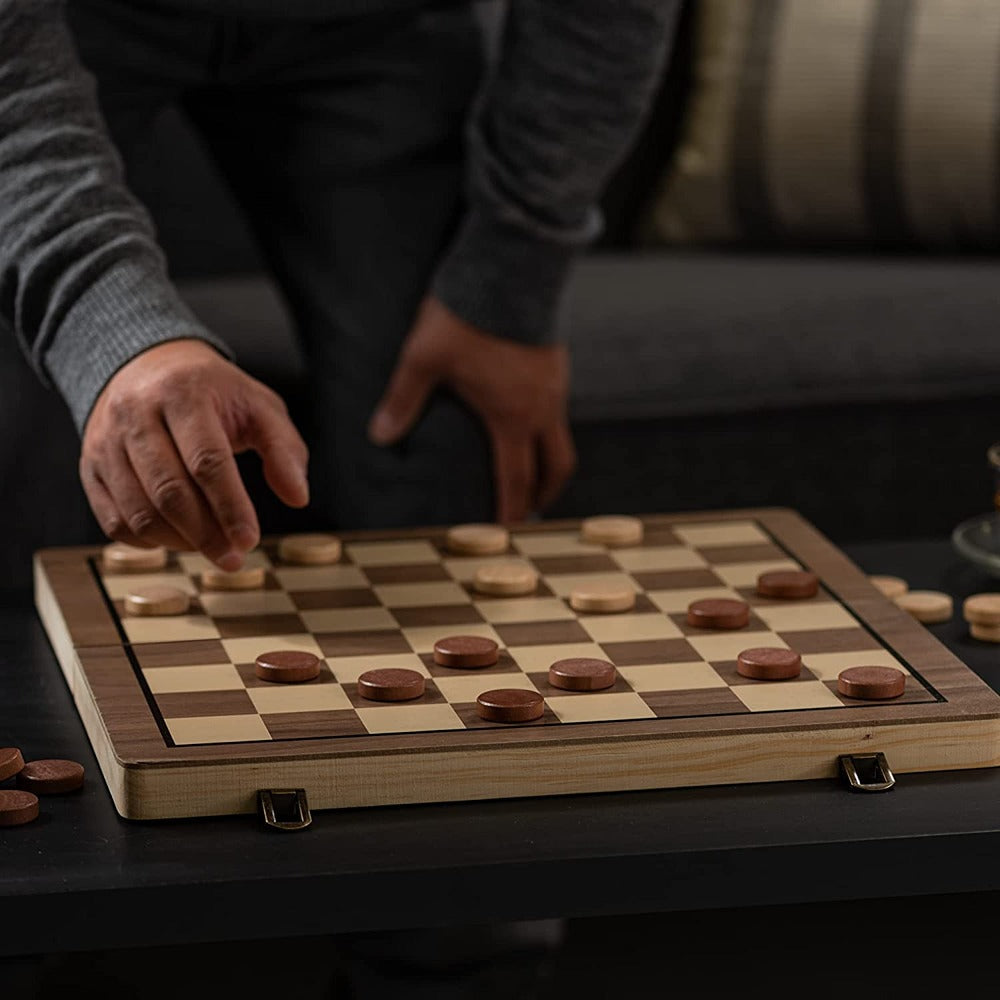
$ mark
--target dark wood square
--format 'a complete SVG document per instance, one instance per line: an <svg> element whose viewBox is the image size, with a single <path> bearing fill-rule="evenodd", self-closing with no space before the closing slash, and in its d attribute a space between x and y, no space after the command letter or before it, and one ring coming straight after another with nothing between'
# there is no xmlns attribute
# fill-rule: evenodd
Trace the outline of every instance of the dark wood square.
<svg viewBox="0 0 1000 1000"><path fill-rule="evenodd" d="M526 675L544 697L581 696L616 693L633 693L633 689L619 673L616 677L615 682L612 686L592 691L577 691L557 687L549 683L547 672L531 672Z"/></svg>
<svg viewBox="0 0 1000 1000"><path fill-rule="evenodd" d="M313 636L325 657L341 657L371 655L373 657L383 654L408 653L413 651L403 635L397 630L359 630L357 631L326 633L317 633Z"/></svg>
<svg viewBox="0 0 1000 1000"><path fill-rule="evenodd" d="M373 585L424 582L433 582L448 581L452 578L441 563L424 563L394 566L369 566L364 568L363 573Z"/></svg>
<svg viewBox="0 0 1000 1000"><path fill-rule="evenodd" d="M137 644L131 647L136 659L142 668L153 668L202 664L229 663L230 658L220 640L213 639L178 642L150 643Z"/></svg>
<svg viewBox="0 0 1000 1000"><path fill-rule="evenodd" d="M390 612L402 628L429 626L449 626L449 634L453 634L457 629L453 627L465 624L478 624L484 621L483 617L473 604L460 604L458 605L439 605L419 607L392 608Z"/></svg>
<svg viewBox="0 0 1000 1000"><path fill-rule="evenodd" d="M750 710L743 703L729 688L706 688L688 690L657 692L642 692L640 696L658 718L677 718L722 715L750 714Z"/></svg>
<svg viewBox="0 0 1000 1000"><path fill-rule="evenodd" d="M748 632L769 632L773 631L760 618L756 616L751 608L747 624L737 629L705 628L690 625L687 621L686 613L672 613L668 616L678 627L685 636L702 636L725 633Z"/></svg>
<svg viewBox="0 0 1000 1000"><path fill-rule="evenodd" d="M475 675L502 674L519 673L520 668L509 652L502 648L498 653L497 663L486 667L468 668L457 668L439 665L434 660L432 653L420 654L420 658L432 676L451 677Z"/></svg>
<svg viewBox="0 0 1000 1000"><path fill-rule="evenodd" d="M804 655L819 653L879 650L884 647L866 630L860 627L847 627L849 628L790 631L775 633L790 647Z"/></svg>
<svg viewBox="0 0 1000 1000"><path fill-rule="evenodd" d="M353 588L334 588L321 590L299 591L288 592L290 598L298 610L312 610L378 606L380 602L370 588L363 587Z"/></svg>
<svg viewBox="0 0 1000 1000"><path fill-rule="evenodd" d="M615 573L622 572L620 567L609 555L602 553L581 555L534 557L532 561L537 570L544 575L572 574L583 573L598 573L602 572Z"/></svg>
<svg viewBox="0 0 1000 1000"><path fill-rule="evenodd" d="M787 553L772 542L750 544L695 547L695 551L707 559L710 564L717 565L746 562L768 562L788 559Z"/></svg>
<svg viewBox="0 0 1000 1000"><path fill-rule="evenodd" d="M256 675L254 663L238 663L234 665L246 688L264 688L280 686L286 686L279 682L265 680L260 678ZM333 683L337 683L336 679L326 662L320 664L320 674L313 680L296 683L289 685L295 687L310 686Z"/></svg>
<svg viewBox="0 0 1000 1000"><path fill-rule="evenodd" d="M367 731L356 713L351 709L325 711L274 713L262 715L262 720L274 740L287 740L350 736L364 736Z"/></svg>
<svg viewBox="0 0 1000 1000"><path fill-rule="evenodd" d="M645 664L680 662L695 662L703 660L685 638L671 639L643 640L620 642L604 643L600 645L607 658L618 667Z"/></svg>
<svg viewBox="0 0 1000 1000"><path fill-rule="evenodd" d="M455 703L452 707L467 729L495 729L533 727L538 727L550 725L561 725L558 718L549 707L545 706L542 716L537 719L526 722L512 723L497 722L483 719L478 715L475 703Z"/></svg>
<svg viewBox="0 0 1000 1000"><path fill-rule="evenodd" d="M652 571L633 571L631 574L644 590L669 590L720 587L727 586L711 569L695 569L664 570Z"/></svg>
<svg viewBox="0 0 1000 1000"><path fill-rule="evenodd" d="M593 640L576 620L561 620L561 621L502 624L494 624L494 628L505 646L510 647L567 643L589 643Z"/></svg>
<svg viewBox="0 0 1000 1000"><path fill-rule="evenodd" d="M309 631L302 619L297 614L288 613L284 614L226 616L214 618L213 621L223 639L250 637L262 635L292 635L305 633Z"/></svg>
<svg viewBox="0 0 1000 1000"><path fill-rule="evenodd" d="M748 684L779 684L794 683L802 681L816 681L816 677L804 664L800 673L797 677L778 680L764 680L745 677L737 672L737 660L727 661L709 661L710 665L730 686L738 686Z"/></svg>
<svg viewBox="0 0 1000 1000"><path fill-rule="evenodd" d="M225 690L219 691L182 692L161 693L155 696L156 705L165 719L214 716L226 716L256 714L257 710L245 690Z"/></svg>

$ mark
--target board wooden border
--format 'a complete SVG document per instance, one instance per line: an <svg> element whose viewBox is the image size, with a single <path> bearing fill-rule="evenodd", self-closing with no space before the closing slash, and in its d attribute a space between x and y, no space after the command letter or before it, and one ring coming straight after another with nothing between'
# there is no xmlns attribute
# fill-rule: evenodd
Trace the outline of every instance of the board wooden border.
<svg viewBox="0 0 1000 1000"><path fill-rule="evenodd" d="M772 507L643 516L649 527L730 520L755 520L797 560L818 573L825 585L907 663L918 663L917 674L945 700L929 703L860 706L840 713L823 710L601 723L601 740L594 740L593 723L387 735L217 746L168 747L123 644L118 626L85 558L99 555L100 546L44 549L35 556L35 595L37 607L120 814L126 818L151 819L253 812L259 788L305 787L313 809L834 777L839 754L884 751L895 772L1000 766L1000 696L921 625L876 589L860 569L793 509ZM445 528L339 532L344 542L412 538L443 538ZM579 526L577 519L545 521L515 526L519 533L560 531Z"/></svg>

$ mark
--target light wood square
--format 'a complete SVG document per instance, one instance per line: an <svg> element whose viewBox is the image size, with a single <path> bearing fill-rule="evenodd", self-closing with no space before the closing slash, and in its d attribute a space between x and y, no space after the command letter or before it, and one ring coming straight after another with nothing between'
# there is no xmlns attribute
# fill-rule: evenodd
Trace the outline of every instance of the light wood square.
<svg viewBox="0 0 1000 1000"><path fill-rule="evenodd" d="M236 743L266 740L270 742L271 736L259 715L247 714L234 716L201 717L166 719L165 723L173 741L179 745Z"/></svg>
<svg viewBox="0 0 1000 1000"><path fill-rule="evenodd" d="M646 595L654 605L666 614L679 614L686 613L688 606L696 600L721 598L734 599L742 599L734 589L720 587L647 591Z"/></svg>
<svg viewBox="0 0 1000 1000"><path fill-rule="evenodd" d="M406 565L440 562L440 557L437 551L429 542L421 540L409 540L407 541L392 541L347 543L344 548L354 563L360 566L383 566Z"/></svg>
<svg viewBox="0 0 1000 1000"><path fill-rule="evenodd" d="M733 563L716 565L712 565L712 571L729 586L736 588L755 587L759 574L780 570L798 570L802 567L793 560L789 559L761 562Z"/></svg>
<svg viewBox="0 0 1000 1000"><path fill-rule="evenodd" d="M755 607L753 612L774 632L858 627L858 621L843 606L831 602L813 603L804 603L792 602L787 605L775 605Z"/></svg>
<svg viewBox="0 0 1000 1000"><path fill-rule="evenodd" d="M672 526L673 533L687 544L696 547L704 547L766 543L771 540L757 525L750 521L733 521L700 524L676 525Z"/></svg>
<svg viewBox="0 0 1000 1000"><path fill-rule="evenodd" d="M130 642L134 644L165 642L177 642L219 638L219 630L209 617L201 615L183 615L179 616L149 617L127 616L122 619L122 625Z"/></svg>
<svg viewBox="0 0 1000 1000"><path fill-rule="evenodd" d="M576 618L576 613L560 598L539 598L525 597L495 599L473 603L477 609L488 622L499 624L565 620Z"/></svg>
<svg viewBox="0 0 1000 1000"><path fill-rule="evenodd" d="M468 635L488 638L494 641L502 648L503 643L500 637L491 625L487 623L462 623L454 626L421 626L402 630L404 638L417 653L428 653L433 651L434 643L439 639L450 636L459 635Z"/></svg>
<svg viewBox="0 0 1000 1000"><path fill-rule="evenodd" d="M153 586L167 586L177 588L193 596L197 593L197 589L190 577L180 573L172 573L156 572L152 573L120 574L106 575L102 577L106 592L112 600L122 600L131 592Z"/></svg>
<svg viewBox="0 0 1000 1000"><path fill-rule="evenodd" d="M435 685L450 704L474 703L479 695L485 691L502 688L510 688L530 690L538 690L529 678L522 673L500 674L479 674L475 671L471 671L467 676L435 677Z"/></svg>
<svg viewBox="0 0 1000 1000"><path fill-rule="evenodd" d="M621 667L617 669L636 692L687 690L724 687L728 686L718 672L708 664L700 661L686 663L654 664Z"/></svg>
<svg viewBox="0 0 1000 1000"><path fill-rule="evenodd" d="M253 663L260 653L282 650L306 651L322 658L323 653L313 636L307 633L301 633L290 635L272 635L225 639L221 640L226 653L234 663Z"/></svg>
<svg viewBox="0 0 1000 1000"><path fill-rule="evenodd" d="M731 689L750 710L755 712L811 709L820 708L842 708L843 704L831 690L820 681L790 681L763 681L732 686Z"/></svg>
<svg viewBox="0 0 1000 1000"><path fill-rule="evenodd" d="M530 534L514 535L512 539L513 546L524 555L532 557L591 555L605 552L604 546L581 542L579 531L573 531L534 533Z"/></svg>
<svg viewBox="0 0 1000 1000"><path fill-rule="evenodd" d="M580 624L597 643L635 641L639 640L673 638L681 637L681 630L668 618L661 614L608 614L604 615L591 615L578 617Z"/></svg>
<svg viewBox="0 0 1000 1000"><path fill-rule="evenodd" d="M360 675L368 670L390 668L413 670L426 677L430 676L426 666L416 653L401 653L397 654L383 654L372 656L328 657L326 661L338 682L342 684L356 683Z"/></svg>
<svg viewBox="0 0 1000 1000"><path fill-rule="evenodd" d="M373 587L374 592L383 605L390 608L418 607L463 604L472 602L468 592L456 582L445 581L401 584L389 584Z"/></svg>
<svg viewBox="0 0 1000 1000"><path fill-rule="evenodd" d="M761 647L773 647L788 648L787 644L772 632L749 632L745 630L721 631L704 635L689 635L686 639L704 661L715 662L736 660L740 652L746 649Z"/></svg>
<svg viewBox="0 0 1000 1000"><path fill-rule="evenodd" d="M247 693L258 712L262 715L291 712L308 712L342 710L350 710L353 706L340 684L307 684L276 684L265 687L248 688Z"/></svg>
<svg viewBox="0 0 1000 1000"><path fill-rule="evenodd" d="M697 552L684 546L675 545L615 550L609 550L609 556L625 570L631 572L668 571L673 570L703 568L707 565L706 559Z"/></svg>
<svg viewBox="0 0 1000 1000"><path fill-rule="evenodd" d="M904 664L898 660L887 650L864 650L856 652L838 652L803 655L803 665L822 681L835 681L841 671L853 666L869 665L895 667L906 674L910 673Z"/></svg>
<svg viewBox="0 0 1000 1000"><path fill-rule="evenodd" d="M204 664L191 666L147 668L142 671L150 690L154 694L176 693L242 689L245 685L234 664Z"/></svg>
<svg viewBox="0 0 1000 1000"><path fill-rule="evenodd" d="M256 590L243 592L205 592L200 595L199 601L205 612L214 617L237 616L248 616L287 613L295 613L296 609L288 594L280 591Z"/></svg>
<svg viewBox="0 0 1000 1000"><path fill-rule="evenodd" d="M193 576L197 576L204 571L210 570L217 571L218 567L212 562L200 553L178 553L176 559L185 572ZM260 567L271 570L272 562L263 550L257 549L246 554L243 565L241 569Z"/></svg>
<svg viewBox="0 0 1000 1000"><path fill-rule="evenodd" d="M357 709L357 714L370 734L419 732L464 729L465 725L449 704L404 705L400 704L368 709Z"/></svg>
<svg viewBox="0 0 1000 1000"><path fill-rule="evenodd" d="M367 587L369 583L368 579L358 567L351 565L328 565L318 566L279 567L272 572L283 589L292 592Z"/></svg>
<svg viewBox="0 0 1000 1000"><path fill-rule="evenodd" d="M548 671L549 667L556 661L568 658L593 658L607 660L607 656L598 644L561 643L559 644L514 647L509 648L508 651L520 668L526 672Z"/></svg>
<svg viewBox="0 0 1000 1000"><path fill-rule="evenodd" d="M299 611L299 617L312 632L332 632L397 629L398 624L389 611L381 607L353 607Z"/></svg>
<svg viewBox="0 0 1000 1000"><path fill-rule="evenodd" d="M566 723L655 718L655 714L638 694L626 692L604 694L597 692L584 695L547 697L546 703L560 721Z"/></svg>
<svg viewBox="0 0 1000 1000"><path fill-rule="evenodd" d="M641 589L631 577L624 573L604 572L592 573L547 574L544 579L554 593L561 597L569 597L574 589L581 587L595 587L628 588L637 592Z"/></svg>

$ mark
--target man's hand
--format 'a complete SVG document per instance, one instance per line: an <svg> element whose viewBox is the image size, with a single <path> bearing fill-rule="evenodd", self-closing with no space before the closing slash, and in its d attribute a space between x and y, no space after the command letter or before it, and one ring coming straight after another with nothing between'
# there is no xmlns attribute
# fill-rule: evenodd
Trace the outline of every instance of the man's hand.
<svg viewBox="0 0 1000 1000"><path fill-rule="evenodd" d="M137 356L113 376L97 399L84 431L80 464L80 479L99 525L110 538L137 546L162 545L179 550L200 551L224 570L238 570L246 552L259 543L260 531L255 511L239 473L234 455L253 448L260 455L266 480L278 497L292 508L308 504L307 449L277 394L239 369L202 341L188 339L163 343Z"/></svg>
<svg viewBox="0 0 1000 1000"><path fill-rule="evenodd" d="M567 414L569 374L568 354L564 346L529 346L489 335L463 321L437 300L429 297L421 306L386 391L370 422L369 435L376 444L390 444L402 438L415 424L433 390L441 385L452 390L482 418L492 445L498 522L522 521L529 513L540 511L555 500L577 465Z"/></svg>

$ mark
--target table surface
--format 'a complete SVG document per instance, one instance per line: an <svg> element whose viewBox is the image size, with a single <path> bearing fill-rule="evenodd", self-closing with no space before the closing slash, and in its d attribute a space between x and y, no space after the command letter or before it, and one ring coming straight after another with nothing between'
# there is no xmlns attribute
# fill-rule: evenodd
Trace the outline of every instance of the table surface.
<svg viewBox="0 0 1000 1000"><path fill-rule="evenodd" d="M89 778L79 794L43 799L43 816L27 826L0 829L0 901L18 907L0 939L0 955L35 954L58 940L63 950L210 942L223 926L232 940L549 917L583 917L1000 890L1000 768L900 775L889 793L852 793L837 779L576 796L315 812L311 827L294 833L269 830L253 815L149 823L121 820L114 807L29 594L20 605L0 610L0 745L19 747L26 758L65 757L82 762ZM959 611L967 594L1000 588L1000 583L960 557L946 539L841 546L864 572L902 575L913 589L939 589L954 596L956 615L930 630L992 687L1000 692L1000 647L973 641Z"/></svg>

